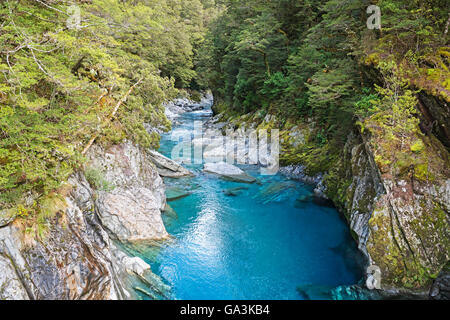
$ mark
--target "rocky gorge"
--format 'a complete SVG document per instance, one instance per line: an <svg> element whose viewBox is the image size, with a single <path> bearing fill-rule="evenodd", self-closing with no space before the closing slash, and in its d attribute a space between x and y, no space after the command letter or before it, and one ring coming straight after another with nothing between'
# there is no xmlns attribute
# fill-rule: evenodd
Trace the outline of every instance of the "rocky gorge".
<svg viewBox="0 0 450 320"><path fill-rule="evenodd" d="M137 299L136 290L151 295L142 286L153 287L164 296L163 289L167 289L160 279L151 272L149 265L140 258L128 255L122 246L166 240L170 237L166 230L161 217L161 212L166 209L165 185L161 177L180 177L192 175L187 169L153 150L145 150L128 141L106 148L94 143L87 155L88 160L83 170L76 173L68 181L63 194L53 195L48 204L53 214L46 223L48 227L43 237L38 238L28 232L23 222L13 216L10 210L0 210L0 269L4 271L0 276L0 300L71 299ZM177 108L175 117L184 112L200 108L212 98L208 95L201 105L185 98L167 103L166 110L169 116L171 108ZM31 195L29 202L34 202ZM143 284L140 288L136 283Z"/></svg>
<svg viewBox="0 0 450 320"><path fill-rule="evenodd" d="M444 280L448 273L446 266L450 255L449 213L450 183L448 172L448 153L437 140L428 140L431 147L438 155L429 158L428 167L430 178L420 179L416 176L400 177L393 167L389 168L381 166L374 154L377 147L374 136L363 132L357 127L348 135L342 155L331 169L311 173L311 164L290 164L289 156L307 145L307 141L314 127L314 121L297 125L282 122L273 115L248 114L241 117L231 117L225 113L220 113L212 120L217 129L245 140L245 132L261 128L267 129L280 128L281 158L286 166L280 168L280 172L289 177L303 181L314 186L315 197L326 200L331 200L345 217L360 251L367 257L367 266L372 266L379 270L381 285L377 294L383 298L431 298L439 296L438 290L448 291ZM369 268L366 276L369 284L374 278L373 268Z"/></svg>
<svg viewBox="0 0 450 320"><path fill-rule="evenodd" d="M242 300L351 299L450 299L450 130L450 17L444 1L375 0L371 1L227 0L135 0L7 0L0 3L0 300L229 299Z"/></svg>
<svg viewBox="0 0 450 320"><path fill-rule="evenodd" d="M54 197L51 204L56 214L51 218L45 240L37 240L27 234L19 218L12 222L7 211L1 212L0 243L0 266L5 272L0 275L0 299L137 299L137 291L153 298L165 297L170 290L141 257L131 255L122 246L137 244L153 243L170 239L161 216L162 211L171 209L166 202L166 190L162 177L171 178L188 177L195 174L172 160L153 150L144 150L128 142L106 148L96 144L90 149L85 170L71 176L65 193ZM314 197L323 201L332 201L345 216L359 249L367 259L367 265L377 265L381 270L381 290L369 291L362 285L334 289L335 297L371 298L442 298L448 295L447 271L442 267L448 259L448 221L444 213L449 211L450 181L443 176L433 186L402 180L395 182L388 176L382 174L374 159L370 143L357 129L349 135L340 165L331 171L308 175L306 165L290 165L281 167L280 172L286 176L314 186ZM245 134L248 129L276 127L278 121L275 116L267 116L260 121L248 117L246 121L233 120L224 122L220 113L206 123L209 135L218 136L228 133L227 138L237 139L242 153L248 153L248 142ZM225 163L206 163L203 171L241 182L254 183L255 179L239 168ZM212 103L212 97L207 94L199 104L182 98L166 105L166 114L174 122L181 113L197 111ZM307 126L297 126L280 131L282 147L295 148L302 145L310 131ZM429 280L420 288L412 288L402 283L402 277L425 270L436 275L442 270L433 285ZM219 145L208 148L211 156L224 157L227 153ZM159 297L146 290L144 286L150 286L160 293ZM263 159L258 165L266 166L274 159ZM208 146L209 140L201 141L203 147ZM167 197L172 200L177 198L169 193ZM236 192L230 189L229 194L236 196ZM365 276L370 280L373 275L369 273Z"/></svg>

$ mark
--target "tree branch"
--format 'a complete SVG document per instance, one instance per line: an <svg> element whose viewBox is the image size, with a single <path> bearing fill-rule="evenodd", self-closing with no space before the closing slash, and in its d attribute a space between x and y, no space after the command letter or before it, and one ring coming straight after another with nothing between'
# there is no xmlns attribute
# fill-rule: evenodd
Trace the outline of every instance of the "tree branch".
<svg viewBox="0 0 450 320"><path fill-rule="evenodd" d="M114 117L122 103L124 103L133 90L142 80L141 78L140 80L136 82L122 98L123 99L119 100L112 112L105 122L102 126L103 127L109 124L109 123ZM98 133L91 138L86 146L80 154L85 155L96 139L99 135L99 133Z"/></svg>

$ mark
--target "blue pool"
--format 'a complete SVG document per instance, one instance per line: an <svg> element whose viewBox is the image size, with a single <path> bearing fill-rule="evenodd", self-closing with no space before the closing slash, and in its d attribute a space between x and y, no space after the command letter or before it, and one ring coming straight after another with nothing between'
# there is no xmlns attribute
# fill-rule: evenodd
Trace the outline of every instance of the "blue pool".
<svg viewBox="0 0 450 320"><path fill-rule="evenodd" d="M351 236L345 221L334 208L315 204L312 200L302 201L297 200L312 193L312 187L280 175L270 176L260 176L257 167L244 167L248 173L259 179L259 183L249 184L226 181L201 171L202 165L186 166L197 174L193 178L165 179L167 187L190 191L190 195L169 203L178 216L164 217L167 231L173 236L173 240L165 243L159 248L142 255L151 266L154 273L160 276L171 288L171 299L306 299L296 288L301 287L329 288L357 283L362 277L361 257ZM174 130L192 130L194 119L207 119L202 111L182 115ZM160 152L168 156L175 142L170 140L170 133L162 137Z"/></svg>

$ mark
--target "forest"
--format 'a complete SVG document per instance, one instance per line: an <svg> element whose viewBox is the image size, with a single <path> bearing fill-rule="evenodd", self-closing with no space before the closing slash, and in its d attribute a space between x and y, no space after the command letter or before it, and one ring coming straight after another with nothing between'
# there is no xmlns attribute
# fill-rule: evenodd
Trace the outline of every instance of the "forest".
<svg viewBox="0 0 450 320"><path fill-rule="evenodd" d="M268 113L277 115L282 119L294 122L300 119L312 118L317 122L310 142L314 149L323 149L322 157L325 164L341 150L349 131L357 122L362 128L383 126L383 136L390 136L389 145L399 136L418 133L419 125L415 109L417 91L426 92L448 102L450 98L449 57L449 18L446 1L357 1L297 1L281 0L277 1L230 1L225 12L209 27L197 66L205 86L212 88L215 98L220 101L215 107L218 111L225 110L229 113L242 114L258 111L264 115ZM365 9L372 4L379 6L381 14L381 29L369 29L366 25L369 15ZM443 120L435 129L448 149L448 130L438 127L447 124ZM308 156L298 153L289 162L308 162ZM328 169L319 166L318 171Z"/></svg>
<svg viewBox="0 0 450 320"><path fill-rule="evenodd" d="M450 18L448 0L75 0L1 0L0 9L0 208L13 216L26 220L29 227L42 226L59 208L58 201L67 191L67 180L73 173L85 169L86 153L93 143L109 146L128 140L143 148L159 149L160 134L172 128L164 112L164 103L179 97L199 98L201 92L211 90L214 96L214 112L239 125L249 118L261 123L267 115L275 116L277 121L264 125L288 132L294 127L308 125L309 133L304 144L295 147L282 145L281 165L302 164L309 175L324 173L329 196L340 210L350 197L347 191L352 179L347 170L344 152L351 133L358 132L371 152L381 176L400 181L429 185L448 179L450 137L448 104L450 100ZM366 9L375 4L381 12L379 28L368 28L367 22L373 13ZM432 271L420 269L414 264L405 268L424 275L411 282L420 287ZM441 205L435 205L440 222L447 219ZM439 232L448 235L445 225L438 224ZM404 284L405 278L391 280Z"/></svg>
<svg viewBox="0 0 450 320"><path fill-rule="evenodd" d="M115 0L85 1L34 0L24 1L6 0L0 3L0 148L0 207L17 207L17 214L34 217L36 212L45 217L45 206L36 201L26 204L26 198L41 199L57 193L70 175L82 166L84 151L94 137L97 143L115 144L127 138L144 147L158 147L159 136L156 131L146 131L144 123L161 130L167 130L171 123L165 118L162 103L176 96L178 91L195 83L194 57L200 46L209 18L217 11L210 1L164 1L119 1ZM79 24L70 25L77 21L76 12L80 13Z"/></svg>

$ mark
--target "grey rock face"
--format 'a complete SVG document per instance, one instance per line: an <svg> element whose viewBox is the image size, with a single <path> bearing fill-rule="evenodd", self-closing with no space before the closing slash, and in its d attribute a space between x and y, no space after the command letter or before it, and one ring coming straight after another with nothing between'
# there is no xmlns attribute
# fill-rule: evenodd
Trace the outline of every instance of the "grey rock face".
<svg viewBox="0 0 450 320"><path fill-rule="evenodd" d="M58 211L48 222L48 229L43 237L30 237L18 221L8 222L0 229L0 299L131 299L136 297L132 290L130 274L142 277L151 273L148 264L135 257L130 257L116 247L111 239L130 241L138 239L159 239L165 237L167 233L162 223L160 210L165 207L165 195L163 183L147 154L130 144L125 144L105 150L95 145L89 153L91 165L98 169L104 169L105 178L113 187L112 191L93 190L83 174L79 173L72 176L68 182L73 188L64 199L64 208Z"/></svg>
<svg viewBox="0 0 450 320"><path fill-rule="evenodd" d="M98 192L98 197L96 201L97 213L102 224L114 239L122 241L153 240L164 239L168 237L161 216L161 210L165 209L166 201L164 184L155 167L152 163L152 158L150 154L135 147L130 143L124 143L105 150L95 145L89 153L90 161L89 166L104 173L105 180L112 185L112 190Z"/></svg>
<svg viewBox="0 0 450 320"><path fill-rule="evenodd" d="M5 236L9 233L7 229L3 228L4 229L0 229L0 241L1 245L0 254L0 299L7 300L19 299L22 300L30 300L26 289L21 281L20 276L16 271L14 264L14 260L6 249L5 244L2 242L5 241Z"/></svg>
<svg viewBox="0 0 450 320"><path fill-rule="evenodd" d="M113 189L118 188L124 188L128 189L135 188L145 188L152 193L156 201L155 206L163 210L165 204L164 185L162 180L152 163L152 159L149 153L135 146L130 142L126 142L119 145L112 146L106 150L97 145L92 146L88 153L89 161L88 166L102 172L105 180L111 185Z"/></svg>
<svg viewBox="0 0 450 320"><path fill-rule="evenodd" d="M110 192L102 192L96 202L98 215L104 227L108 230L112 237L121 241L156 240L167 238L168 236L161 218L160 208L157 200L151 192L145 188L133 188L129 189L123 188L118 188Z"/></svg>
<svg viewBox="0 0 450 320"><path fill-rule="evenodd" d="M404 287L402 281L408 281L413 278L412 273L420 277L420 268L426 269L430 274L438 272L449 258L448 245L448 201L450 193L447 188L448 184L444 174L434 172L435 178L432 184L426 181L409 177L396 178L390 170L382 172L375 162L373 152L374 147L369 137L354 132L348 138L341 164L343 170L340 173L340 201L351 228L356 236L360 250L364 252L369 259L370 263L379 267L382 275L381 284L383 291L390 287L400 289ZM429 289L430 281L428 277L422 277L420 286L416 286L417 290ZM429 159L435 163L437 159Z"/></svg>
<svg viewBox="0 0 450 320"><path fill-rule="evenodd" d="M320 181L321 181L323 177L321 173L315 176L308 176L305 172L305 166L301 165L287 165L289 166L281 167L280 169L280 173L290 178L296 179L304 182L310 184L318 185Z"/></svg>
<svg viewBox="0 0 450 320"><path fill-rule="evenodd" d="M0 210L0 227L6 226L7 225L13 221L14 217L9 210Z"/></svg>
<svg viewBox="0 0 450 320"><path fill-rule="evenodd" d="M356 134L351 133L344 148L344 161L347 165L346 174L352 180L347 190L348 198L345 204L346 208L346 215L349 221L350 227L357 236L358 246L360 250L368 256L366 245L369 235L369 221L374 208L374 203L377 197L385 193L378 175L378 170L368 154L363 141Z"/></svg>
<svg viewBox="0 0 450 320"><path fill-rule="evenodd" d="M49 230L42 240L26 239L27 235L20 227L13 224L0 229L0 248L1 256L8 258L9 265L5 269L15 271L6 283L0 277L0 287L7 285L7 289L0 293L0 297L6 299L112 299L127 298L120 273L121 266L114 264L109 250L110 246L110 241L107 235L92 213L87 212L83 213L77 205L74 197L76 193L66 198L66 211L57 213L49 222ZM5 259L1 260L5 263Z"/></svg>

